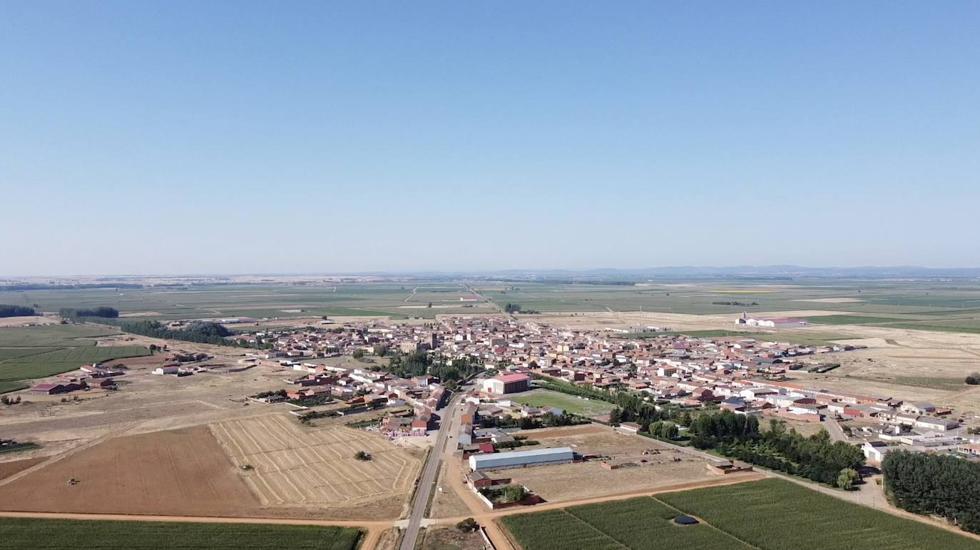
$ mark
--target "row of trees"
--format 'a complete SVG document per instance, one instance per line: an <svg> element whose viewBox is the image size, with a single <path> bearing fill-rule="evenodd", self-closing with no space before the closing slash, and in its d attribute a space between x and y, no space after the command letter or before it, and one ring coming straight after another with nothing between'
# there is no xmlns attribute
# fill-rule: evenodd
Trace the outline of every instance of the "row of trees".
<svg viewBox="0 0 980 550"><path fill-rule="evenodd" d="M536 418L532 417L512 418L514 417L503 417L481 416L478 421L482 428L519 428L523 430L542 428L567 426L590 423L590 420L574 415L563 413L559 415L548 413Z"/></svg>
<svg viewBox="0 0 980 550"><path fill-rule="evenodd" d="M221 324L210 322L194 322L180 329L171 329L156 321L143 320L143 321L124 322L119 325L120 329L126 332L157 338L179 340L191 342L224 345L245 345L245 344L225 339L233 333Z"/></svg>
<svg viewBox="0 0 980 550"><path fill-rule="evenodd" d="M0 318L24 316L32 316L36 314L35 309L31 307L20 306L14 305L0 304Z"/></svg>
<svg viewBox="0 0 980 550"><path fill-rule="evenodd" d="M783 423L772 419L768 431L761 431L757 417L735 414L729 411L697 415L690 424L691 444L700 449L714 449L727 456L829 485L836 485L846 489L851 487L857 477L857 472L864 464L865 458L860 448L845 442L833 442L825 429L809 437L792 430L787 431Z"/></svg>
<svg viewBox="0 0 980 550"><path fill-rule="evenodd" d="M514 303L507 303L504 309L506 313L513 314L519 313L530 314L536 314L540 313L539 311L530 309L524 310L520 304Z"/></svg>
<svg viewBox="0 0 980 550"><path fill-rule="evenodd" d="M958 525L963 529L975 533L980 533L980 464L947 455L892 451L887 454L882 463L886 493L895 505L909 512L942 516Z"/></svg>
<svg viewBox="0 0 980 550"><path fill-rule="evenodd" d="M95 308L85 309L65 308L61 308L59 313L62 318L69 319L74 319L84 317L93 317L111 319L119 318L119 311L114 308L101 306Z"/></svg>

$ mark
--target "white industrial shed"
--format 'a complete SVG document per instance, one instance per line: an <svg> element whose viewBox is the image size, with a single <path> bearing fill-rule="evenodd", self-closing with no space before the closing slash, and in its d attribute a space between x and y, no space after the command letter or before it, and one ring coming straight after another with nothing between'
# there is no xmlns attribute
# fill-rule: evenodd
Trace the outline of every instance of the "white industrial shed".
<svg viewBox="0 0 980 550"><path fill-rule="evenodd" d="M469 465L472 471L495 469L513 468L536 465L552 464L572 462L574 458L573 450L567 446L557 448L551 448L509 452L473 455L469 457Z"/></svg>

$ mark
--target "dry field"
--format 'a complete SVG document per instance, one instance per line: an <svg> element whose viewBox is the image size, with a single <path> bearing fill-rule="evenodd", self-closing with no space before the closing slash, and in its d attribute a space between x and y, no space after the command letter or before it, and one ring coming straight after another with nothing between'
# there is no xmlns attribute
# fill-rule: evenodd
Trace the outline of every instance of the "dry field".
<svg viewBox="0 0 980 550"><path fill-rule="evenodd" d="M267 415L212 424L211 429L237 466L251 466L251 470L243 473L246 483L265 507L284 507L317 508L326 513L352 517L363 515L373 519L398 517L410 493L421 464L421 453L396 446L377 434L335 425L312 428L302 426L288 415ZM364 450L373 457L368 462L354 459L355 452Z"/></svg>
<svg viewBox="0 0 980 550"><path fill-rule="evenodd" d="M440 527L432 526L425 529L422 534L421 541L421 550L484 550L486 546L483 539L479 531L464 533L453 527Z"/></svg>
<svg viewBox="0 0 980 550"><path fill-rule="evenodd" d="M208 429L204 427L193 428L114 438L53 460L27 475L0 483L0 510L13 511L125 514L224 516L260 515L259 504ZM72 477L80 482L71 487L66 483Z"/></svg>
<svg viewBox="0 0 980 550"><path fill-rule="evenodd" d="M582 330L615 328L620 329L649 326L668 327L674 331L695 330L735 330L734 324L737 314L712 314L708 315L650 312L588 312L586 313L561 313L536 315L527 320L555 326ZM841 315L840 311L812 310L792 311L754 312L753 317L807 317Z"/></svg>
<svg viewBox="0 0 980 550"><path fill-rule="evenodd" d="M437 489L433 495L431 507L427 517L434 518L444 518L457 517L467 512L467 504L456 491L457 483L451 483L447 476L456 476L463 477L459 467L450 468L451 462L458 459L454 458L443 462L439 475Z"/></svg>
<svg viewBox="0 0 980 550"><path fill-rule="evenodd" d="M10 317L0 318L0 328L5 327L18 327L34 325L50 325L60 323L60 318L56 317L38 316L24 316L22 317Z"/></svg>
<svg viewBox="0 0 980 550"><path fill-rule="evenodd" d="M970 412L980 412L980 387L963 385L963 379L970 373L980 371L980 335L937 332L849 325L834 326L834 331L854 335L853 343L868 346L869 349L826 356L826 359L841 363L842 367L824 375L793 374L798 381L813 387L822 387L882 397L887 396L916 401L926 400Z"/></svg>
<svg viewBox="0 0 980 550"><path fill-rule="evenodd" d="M653 490L672 485L716 479L707 469L704 461L646 438L620 434L607 427L593 425L568 428L568 434L562 434L562 429L532 430L521 433L541 443L541 447L570 446L579 454L597 454L610 457L614 462L631 462L637 465L611 470L602 467L599 460L570 464L502 470L496 475L512 477L513 482L525 485L547 501L558 502L647 490ZM660 451L656 454L642 454L648 451Z"/></svg>
<svg viewBox="0 0 980 550"><path fill-rule="evenodd" d="M0 462L0 480L5 479L15 474L33 466L45 460L45 457L35 457L33 458L29 458L16 460L5 462Z"/></svg>

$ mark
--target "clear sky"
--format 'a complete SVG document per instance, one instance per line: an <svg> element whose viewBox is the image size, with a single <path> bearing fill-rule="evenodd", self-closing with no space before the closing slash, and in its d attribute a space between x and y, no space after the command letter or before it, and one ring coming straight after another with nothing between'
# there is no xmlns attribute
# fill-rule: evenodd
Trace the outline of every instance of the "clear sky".
<svg viewBox="0 0 980 550"><path fill-rule="evenodd" d="M490 2L197 2L3 0L0 14L0 274L350 272L366 270L456 270L766 264L980 266L980 2L651 2L494 1Z"/></svg>

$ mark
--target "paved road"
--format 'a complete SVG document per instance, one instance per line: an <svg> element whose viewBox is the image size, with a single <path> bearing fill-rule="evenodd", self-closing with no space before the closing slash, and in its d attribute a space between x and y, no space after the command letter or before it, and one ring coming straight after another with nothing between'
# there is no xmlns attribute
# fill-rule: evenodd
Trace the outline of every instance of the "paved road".
<svg viewBox="0 0 980 550"><path fill-rule="evenodd" d="M444 450L455 419L459 413L458 405L464 393L460 392L455 394L448 404L441 412L440 426L433 449L428 456L420 477L418 486L413 501L408 525L405 530L400 546L400 550L414 550L416 545L422 520L432 492L433 486L445 455Z"/></svg>
<svg viewBox="0 0 980 550"><path fill-rule="evenodd" d="M828 431L832 441L836 442L838 441L849 442L848 438L837 420L827 415L822 422L823 427Z"/></svg>

